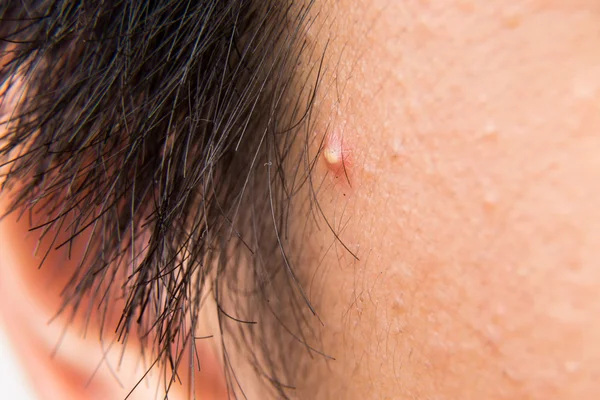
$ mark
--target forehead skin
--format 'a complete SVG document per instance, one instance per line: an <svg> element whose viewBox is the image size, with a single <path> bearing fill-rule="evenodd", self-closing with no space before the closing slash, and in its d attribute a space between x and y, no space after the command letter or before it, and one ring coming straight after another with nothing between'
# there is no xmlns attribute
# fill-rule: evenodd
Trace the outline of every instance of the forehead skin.
<svg viewBox="0 0 600 400"><path fill-rule="evenodd" d="M442 1L344 0L316 3L321 25L316 24L309 37L328 49L328 67L321 91L321 125L340 135L352 154L351 185L340 184L323 163L317 173L327 183L320 195L321 208L346 245L359 256L357 262L326 229L315 229L310 293L319 293L318 310L325 324L324 349L337 360L320 366L319 384L299 389L299 398L309 398L319 389L319 398L376 399L592 399L600 392L600 271L598 257L600 233L600 0L526 1Z"/></svg>

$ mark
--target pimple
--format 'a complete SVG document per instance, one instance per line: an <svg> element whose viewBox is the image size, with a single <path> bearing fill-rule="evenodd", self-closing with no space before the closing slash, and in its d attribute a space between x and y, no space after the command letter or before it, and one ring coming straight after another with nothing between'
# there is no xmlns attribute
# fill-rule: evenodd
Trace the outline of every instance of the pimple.
<svg viewBox="0 0 600 400"><path fill-rule="evenodd" d="M323 155L326 162L329 168L335 171L339 169L342 165L344 161L344 155L343 151L342 140L339 134L329 134L326 138L323 151Z"/></svg>
<svg viewBox="0 0 600 400"><path fill-rule="evenodd" d="M328 165L332 166L336 166L341 164L343 160L342 151L341 152L341 147L337 146L331 146L325 148L323 154Z"/></svg>
<svg viewBox="0 0 600 400"><path fill-rule="evenodd" d="M333 173L335 178L344 178L344 180L349 180L349 169L351 165L351 155L349 150L339 133L332 133L326 137L322 154L325 162L329 170Z"/></svg>

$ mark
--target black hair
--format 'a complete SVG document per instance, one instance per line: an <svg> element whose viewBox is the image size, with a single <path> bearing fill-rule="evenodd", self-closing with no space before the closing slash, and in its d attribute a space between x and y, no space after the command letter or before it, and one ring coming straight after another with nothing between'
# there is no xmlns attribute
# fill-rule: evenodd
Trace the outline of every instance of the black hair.
<svg viewBox="0 0 600 400"><path fill-rule="evenodd" d="M0 179L3 194L12 194L10 212L28 213L39 238L50 237L52 244L43 253L67 249L76 241L85 241L85 253L64 291L63 312L86 312L92 305L107 313L116 297L126 299L117 333L123 344L132 332L141 336L152 362L173 373L164 390L168 392L186 346L194 347L205 297L209 294L215 301L223 343L223 359L229 390L233 397L245 397L226 344L234 343L275 397L286 398L304 371L290 350L290 343L325 356L310 345L307 320L316 314L303 290L305 278L297 266L303 237L289 231L295 203L308 214L316 200L311 175L317 157L308 150L313 136L314 101L320 80L323 57L307 39L305 31L313 22L310 1L300 5L290 0L166 0L140 1L10 0L0 5L0 106L4 131L0 136ZM277 330L287 332L289 340L278 338ZM279 328L257 321L277 321Z"/></svg>

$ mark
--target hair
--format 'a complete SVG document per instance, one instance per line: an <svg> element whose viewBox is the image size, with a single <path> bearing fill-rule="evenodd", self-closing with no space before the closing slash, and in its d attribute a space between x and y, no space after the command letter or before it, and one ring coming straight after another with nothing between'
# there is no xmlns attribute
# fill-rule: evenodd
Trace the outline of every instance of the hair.
<svg viewBox="0 0 600 400"><path fill-rule="evenodd" d="M117 331L119 341L126 344L130 334L138 334L152 363L172 372L164 391L172 385L186 345L194 348L206 296L213 297L223 341L223 361L230 395L244 396L229 349L233 341L273 396L287 398L295 382L306 372L289 349L289 344L326 356L311 346L310 316L316 314L303 290L306 277L298 266L303 237L291 228L297 210L319 215L311 173L318 154L310 154L314 123L314 101L319 85L324 54L316 54L305 33L312 22L309 3L298 5L289 0L102 1L24 0L0 4L0 109L4 109L0 139L0 179L3 193L12 195L9 211L30 215L31 229L50 242L43 254L83 243L85 250L65 290L62 312L79 313L97 307L105 317L118 297L125 301Z"/></svg>

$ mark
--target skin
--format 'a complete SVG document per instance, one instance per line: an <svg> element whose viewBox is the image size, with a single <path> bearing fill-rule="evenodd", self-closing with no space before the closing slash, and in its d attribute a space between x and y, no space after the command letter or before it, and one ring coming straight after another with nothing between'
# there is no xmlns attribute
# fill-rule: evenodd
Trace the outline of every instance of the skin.
<svg viewBox="0 0 600 400"><path fill-rule="evenodd" d="M320 306L320 317L327 321L326 348L337 360L322 369L329 389L323 398L540 399L594 398L598 395L600 284L597 250L600 245L600 162L599 155L600 99L600 1L521 1L510 5L500 0L483 2L367 2L341 1L322 13L336 16L330 39L341 61L328 77L331 89L321 105L330 108L334 127L352 152L352 189L341 184L330 174L324 178L332 181L320 202L344 241L361 259L356 262L324 229L314 242L327 244L319 252L327 254L314 282L327 293Z"/></svg>
<svg viewBox="0 0 600 400"><path fill-rule="evenodd" d="M317 3L313 11L317 20L307 35L317 49L328 48L316 130L332 136L324 142L343 149L326 149L315 172L315 181L324 183L318 198L324 213L346 247L358 257L358 261L326 228L313 226L305 272L311 279L307 291L325 325L321 331L322 349L337 361L313 360L314 374L298 385L297 398L392 399L594 399L600 392L600 321L600 272L596 252L600 245L600 112L600 1L592 0L451 1L344 1ZM3 238L27 231L21 223L2 222ZM346 173L339 174L339 158L327 158L333 154L348 160ZM35 279L19 277L29 286ZM311 151L317 155L319 140ZM32 261L15 261L30 266Z"/></svg>

